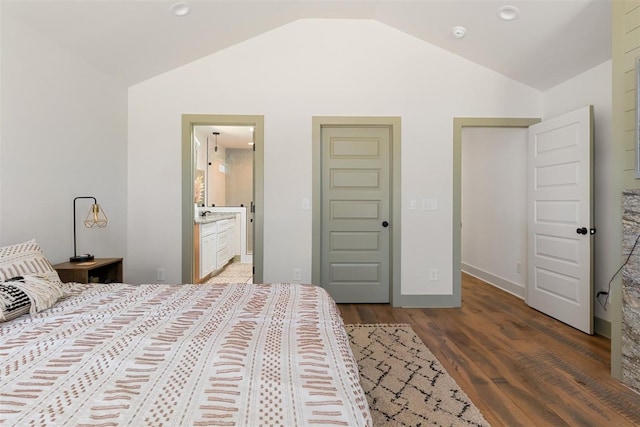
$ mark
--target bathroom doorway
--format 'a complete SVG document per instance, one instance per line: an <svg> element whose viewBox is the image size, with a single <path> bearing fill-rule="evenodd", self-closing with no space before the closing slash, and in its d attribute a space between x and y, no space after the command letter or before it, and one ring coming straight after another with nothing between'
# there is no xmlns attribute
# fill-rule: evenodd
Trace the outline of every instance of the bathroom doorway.
<svg viewBox="0 0 640 427"><path fill-rule="evenodd" d="M244 263L252 263L253 247L253 209L254 205L253 194L254 144L255 126L202 125L194 127L194 132L196 180L200 176L203 182L201 199L198 205L201 213L232 212L241 212L244 208L245 216L242 225L242 253L238 253Z"/></svg>
<svg viewBox="0 0 640 427"><path fill-rule="evenodd" d="M262 282L262 229L263 171L263 117L258 116L183 115L183 279L185 283L201 283L224 272L239 267L243 275L249 270L251 282L258 283ZM216 233L217 246L213 243L212 230Z"/></svg>

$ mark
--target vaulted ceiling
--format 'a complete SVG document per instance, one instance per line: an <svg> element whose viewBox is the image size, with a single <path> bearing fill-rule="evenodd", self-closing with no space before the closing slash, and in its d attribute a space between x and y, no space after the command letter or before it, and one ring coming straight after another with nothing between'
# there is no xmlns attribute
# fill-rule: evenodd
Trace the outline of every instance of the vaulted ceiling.
<svg viewBox="0 0 640 427"><path fill-rule="evenodd" d="M185 0L190 12L183 16L175 16L171 11L173 0L1 0L2 14L9 14L103 71L130 85L140 82L293 21L306 18L361 19L376 20L540 90L548 89L611 58L611 0L412 0L353 0L349 1L301 0L278 1L264 0ZM513 5L521 11L517 19L510 21L499 20L498 9L506 5ZM452 28L463 25L467 32L462 40L453 36Z"/></svg>

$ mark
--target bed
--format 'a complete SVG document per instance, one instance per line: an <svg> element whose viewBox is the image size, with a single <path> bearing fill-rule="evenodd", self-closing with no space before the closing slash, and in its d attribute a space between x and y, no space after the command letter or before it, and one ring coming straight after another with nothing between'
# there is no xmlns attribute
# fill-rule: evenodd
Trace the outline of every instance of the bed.
<svg viewBox="0 0 640 427"><path fill-rule="evenodd" d="M47 268L46 263L41 267L18 268L24 283L46 279L60 289L60 294L49 308L31 307L29 312L0 323L0 425L72 426L368 426L372 424L365 395L360 385L358 371L338 309L329 295L320 287L309 285L283 284L149 285L56 283L55 277ZM9 286L16 271L3 267L3 253L0 247L0 281Z"/></svg>

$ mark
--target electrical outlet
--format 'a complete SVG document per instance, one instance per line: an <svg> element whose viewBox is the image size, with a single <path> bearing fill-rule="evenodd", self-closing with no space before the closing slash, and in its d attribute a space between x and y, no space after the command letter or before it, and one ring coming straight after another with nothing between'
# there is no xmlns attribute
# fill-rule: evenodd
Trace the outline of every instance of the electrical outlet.
<svg viewBox="0 0 640 427"><path fill-rule="evenodd" d="M157 280L160 281L164 281L166 277L165 276L165 269L163 268L158 268L157 271Z"/></svg>
<svg viewBox="0 0 640 427"><path fill-rule="evenodd" d="M299 268L294 268L293 271L293 280L296 281L301 281L301 269Z"/></svg>
<svg viewBox="0 0 640 427"><path fill-rule="evenodd" d="M303 198L302 201L302 209L305 210L309 210L310 208L310 199L308 198Z"/></svg>
<svg viewBox="0 0 640 427"><path fill-rule="evenodd" d="M430 270L430 279L431 281L435 281L438 280L438 270L434 268Z"/></svg>
<svg viewBox="0 0 640 427"><path fill-rule="evenodd" d="M417 208L417 200L413 199L411 199L410 202L410 209L412 210L416 210Z"/></svg>
<svg viewBox="0 0 640 427"><path fill-rule="evenodd" d="M522 263L518 262L516 264L516 271L518 274L521 273L521 264Z"/></svg>

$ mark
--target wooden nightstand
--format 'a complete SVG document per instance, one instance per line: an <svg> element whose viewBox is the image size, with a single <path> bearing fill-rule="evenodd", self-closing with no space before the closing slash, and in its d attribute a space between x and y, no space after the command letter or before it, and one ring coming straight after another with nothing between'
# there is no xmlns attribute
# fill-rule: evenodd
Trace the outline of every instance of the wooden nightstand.
<svg viewBox="0 0 640 427"><path fill-rule="evenodd" d="M62 282L74 282L85 283L94 282L98 283L113 282L123 282L123 258L97 258L91 261L77 263L67 262L54 265L52 266L58 273Z"/></svg>

